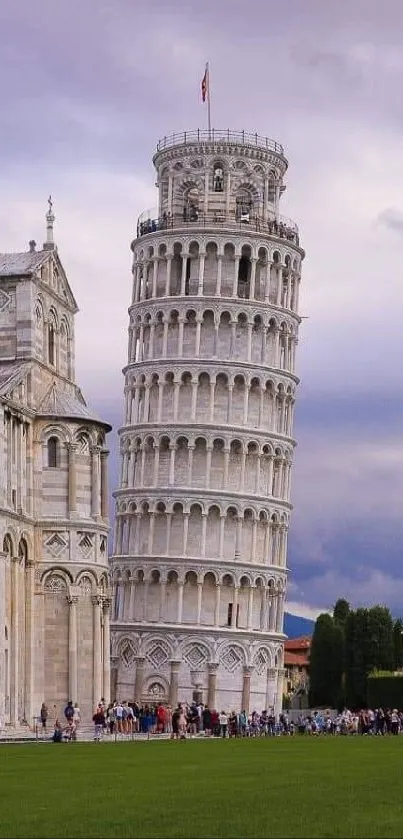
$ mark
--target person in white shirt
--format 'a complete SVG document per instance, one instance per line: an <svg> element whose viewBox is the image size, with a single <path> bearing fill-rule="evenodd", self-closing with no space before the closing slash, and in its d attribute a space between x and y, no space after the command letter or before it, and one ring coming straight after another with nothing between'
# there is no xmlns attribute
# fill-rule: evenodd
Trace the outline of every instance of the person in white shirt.
<svg viewBox="0 0 403 839"><path fill-rule="evenodd" d="M219 714L220 734L223 738L225 738L227 734L228 720L227 714L223 711Z"/></svg>

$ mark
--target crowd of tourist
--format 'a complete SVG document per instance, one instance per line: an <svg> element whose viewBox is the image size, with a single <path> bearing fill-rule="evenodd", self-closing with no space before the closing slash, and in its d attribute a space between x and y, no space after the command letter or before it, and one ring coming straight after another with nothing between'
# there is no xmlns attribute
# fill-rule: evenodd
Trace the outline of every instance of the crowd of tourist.
<svg viewBox="0 0 403 839"><path fill-rule="evenodd" d="M250 212L246 211L234 219L230 219L231 223L236 222L241 225L252 226L258 232L267 230L269 234L280 238L284 238L299 245L299 236L297 230L291 227L282 221L278 221L274 218L264 222L261 217ZM162 217L157 219L147 219L139 223L138 228L138 237L150 233L173 228L175 223L178 223L170 213L164 213ZM200 213L198 208L184 208L183 219L184 223L216 224L225 225L225 217L219 213L208 214Z"/></svg>
<svg viewBox="0 0 403 839"><path fill-rule="evenodd" d="M328 711L301 712L295 721L285 710L277 718L273 710L247 713L246 711L237 712L218 711L200 703L181 703L175 708L162 704L151 705L117 701L108 705L102 699L93 714L94 740L98 741L112 735L120 739L136 734L157 735L169 735L171 739L182 739L199 736L224 738L274 736L302 734L310 736L329 735L397 735L403 732L403 712L396 709L363 709L359 711L344 710L338 713ZM53 735L54 742L75 741L82 720L79 705L68 702L64 711L65 721L56 720ZM42 726L45 733L47 724L47 710L44 704L41 709Z"/></svg>

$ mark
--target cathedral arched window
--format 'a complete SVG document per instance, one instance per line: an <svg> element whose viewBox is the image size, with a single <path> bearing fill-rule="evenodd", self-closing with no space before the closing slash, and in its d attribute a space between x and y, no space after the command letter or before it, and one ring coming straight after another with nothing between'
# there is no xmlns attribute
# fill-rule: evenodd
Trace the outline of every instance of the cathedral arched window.
<svg viewBox="0 0 403 839"><path fill-rule="evenodd" d="M48 439L47 444L47 466L50 468L58 468L59 451L59 441L57 437L53 436Z"/></svg>
<svg viewBox="0 0 403 839"><path fill-rule="evenodd" d="M48 361L50 365L55 366L55 333L54 326L51 322L48 327Z"/></svg>

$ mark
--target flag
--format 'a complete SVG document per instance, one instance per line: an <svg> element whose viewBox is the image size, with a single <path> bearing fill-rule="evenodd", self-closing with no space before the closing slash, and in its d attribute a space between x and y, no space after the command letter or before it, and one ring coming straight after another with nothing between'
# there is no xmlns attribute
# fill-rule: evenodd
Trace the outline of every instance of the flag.
<svg viewBox="0 0 403 839"><path fill-rule="evenodd" d="M208 75L208 64L206 64L206 67L204 75L201 84L202 101L205 102L208 94L208 86L209 82Z"/></svg>

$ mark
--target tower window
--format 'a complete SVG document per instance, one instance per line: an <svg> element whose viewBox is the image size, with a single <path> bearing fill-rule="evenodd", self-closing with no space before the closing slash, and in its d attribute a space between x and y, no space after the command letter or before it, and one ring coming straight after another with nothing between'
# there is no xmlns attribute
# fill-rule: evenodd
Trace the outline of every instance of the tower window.
<svg viewBox="0 0 403 839"><path fill-rule="evenodd" d="M58 446L59 442L56 437L49 437L47 444L47 466L50 468L57 468L58 464Z"/></svg>
<svg viewBox="0 0 403 839"><path fill-rule="evenodd" d="M227 620L227 626L229 626L230 627L232 622L233 608L233 604L231 601L228 605Z"/></svg>
<svg viewBox="0 0 403 839"><path fill-rule="evenodd" d="M55 365L55 337L54 328L53 324L49 324L48 331L48 359L49 363L53 366Z"/></svg>
<svg viewBox="0 0 403 839"><path fill-rule="evenodd" d="M224 176L222 167L218 164L214 167L213 184L213 192L223 192L224 186Z"/></svg>

